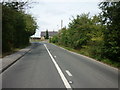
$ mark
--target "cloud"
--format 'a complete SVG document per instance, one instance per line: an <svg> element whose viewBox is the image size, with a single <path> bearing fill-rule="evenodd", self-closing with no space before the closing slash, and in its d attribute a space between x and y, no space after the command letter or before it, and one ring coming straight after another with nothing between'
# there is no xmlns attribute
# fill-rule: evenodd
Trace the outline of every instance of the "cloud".
<svg viewBox="0 0 120 90"><path fill-rule="evenodd" d="M67 14L65 13L67 12L57 9L47 9L45 12L48 14L56 16L61 15Z"/></svg>
<svg viewBox="0 0 120 90"><path fill-rule="evenodd" d="M41 25L48 25L51 24L47 22L49 21L39 21L38 24Z"/></svg>

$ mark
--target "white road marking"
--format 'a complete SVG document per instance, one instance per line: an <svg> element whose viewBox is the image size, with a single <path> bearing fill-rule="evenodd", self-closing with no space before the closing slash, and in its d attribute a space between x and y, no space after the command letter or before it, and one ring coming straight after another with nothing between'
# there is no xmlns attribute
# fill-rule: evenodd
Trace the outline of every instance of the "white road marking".
<svg viewBox="0 0 120 90"><path fill-rule="evenodd" d="M71 81L68 82L71 84L73 84L73 82Z"/></svg>
<svg viewBox="0 0 120 90"><path fill-rule="evenodd" d="M72 75L67 69L66 72L68 75L68 76L72 76Z"/></svg>
<svg viewBox="0 0 120 90"><path fill-rule="evenodd" d="M45 43L44 45L47 51L53 62L58 72L59 73L62 80L66 88L68 88L68 90L72 90L72 89L70 85L62 71L57 63L51 54L46 45Z"/></svg>

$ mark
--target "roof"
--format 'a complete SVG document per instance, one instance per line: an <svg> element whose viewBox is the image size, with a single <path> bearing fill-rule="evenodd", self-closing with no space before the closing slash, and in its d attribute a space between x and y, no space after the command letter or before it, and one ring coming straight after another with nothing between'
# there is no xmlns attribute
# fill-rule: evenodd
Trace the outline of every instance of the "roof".
<svg viewBox="0 0 120 90"><path fill-rule="evenodd" d="M55 31L48 31L48 35L51 36L53 36L57 34L59 32ZM46 31L42 31L41 33L41 37L47 36L46 35Z"/></svg>

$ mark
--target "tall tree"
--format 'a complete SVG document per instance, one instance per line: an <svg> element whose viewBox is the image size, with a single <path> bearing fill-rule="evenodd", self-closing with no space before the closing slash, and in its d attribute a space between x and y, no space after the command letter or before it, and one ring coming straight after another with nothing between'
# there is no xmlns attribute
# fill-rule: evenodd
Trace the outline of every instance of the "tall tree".
<svg viewBox="0 0 120 90"><path fill-rule="evenodd" d="M74 17L71 23L69 23L69 27L68 32L69 30L69 36L72 36L72 38L71 37L68 39L71 39L70 42L72 47L77 49L78 47L80 49L82 46L87 44L87 43L90 39L89 34L87 34L91 31L90 26L91 22L90 24L91 20L89 17L89 14L80 14L82 15L77 15L77 16L75 19Z"/></svg>
<svg viewBox="0 0 120 90"><path fill-rule="evenodd" d="M49 39L49 35L48 30L46 30L46 34L45 39Z"/></svg>
<svg viewBox="0 0 120 90"><path fill-rule="evenodd" d="M104 56L112 60L116 61L120 61L120 1L118 2L103 2L99 4L99 6L102 11L102 14L101 12L103 19L103 25L104 23L107 27L105 31L104 29L104 53L102 54L106 55Z"/></svg>
<svg viewBox="0 0 120 90"><path fill-rule="evenodd" d="M14 8L15 7L20 5L18 4L20 3L16 4L17 2L5 2L7 3L3 3L2 6L2 47L3 45L2 49L3 53L6 52L8 52L12 50L17 47L17 48L21 47L26 46L29 44L29 37L34 34L36 29L37 29L37 25L34 18L31 15L25 14L25 12L21 10L18 9L20 8L16 9L11 7L12 4ZM15 3L16 5L14 6Z"/></svg>

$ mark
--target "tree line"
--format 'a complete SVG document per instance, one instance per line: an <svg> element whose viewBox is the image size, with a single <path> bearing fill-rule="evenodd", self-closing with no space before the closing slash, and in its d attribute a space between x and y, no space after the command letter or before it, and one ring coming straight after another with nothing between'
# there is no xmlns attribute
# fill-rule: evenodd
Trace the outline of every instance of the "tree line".
<svg viewBox="0 0 120 90"><path fill-rule="evenodd" d="M59 32L58 34L51 38L50 37L50 42L59 44L60 45L67 47L73 48L73 49L81 51L81 53L82 53L89 56L94 58L98 60L106 60L110 62L111 64L114 62L116 62L118 67L119 66L120 66L120 29L120 6L120 2L102 2L99 4L99 8L103 11L98 15L95 15L91 17L89 16L89 12L88 14L84 14L78 15L72 19L68 26L68 28L62 28Z"/></svg>
<svg viewBox="0 0 120 90"><path fill-rule="evenodd" d="M25 5L29 2L14 2L10 1L12 2L2 2L2 52L5 53L11 51L15 48L19 48L27 46L29 43L29 37L34 34L37 28L37 25L35 20L30 14L26 14L24 9Z"/></svg>

